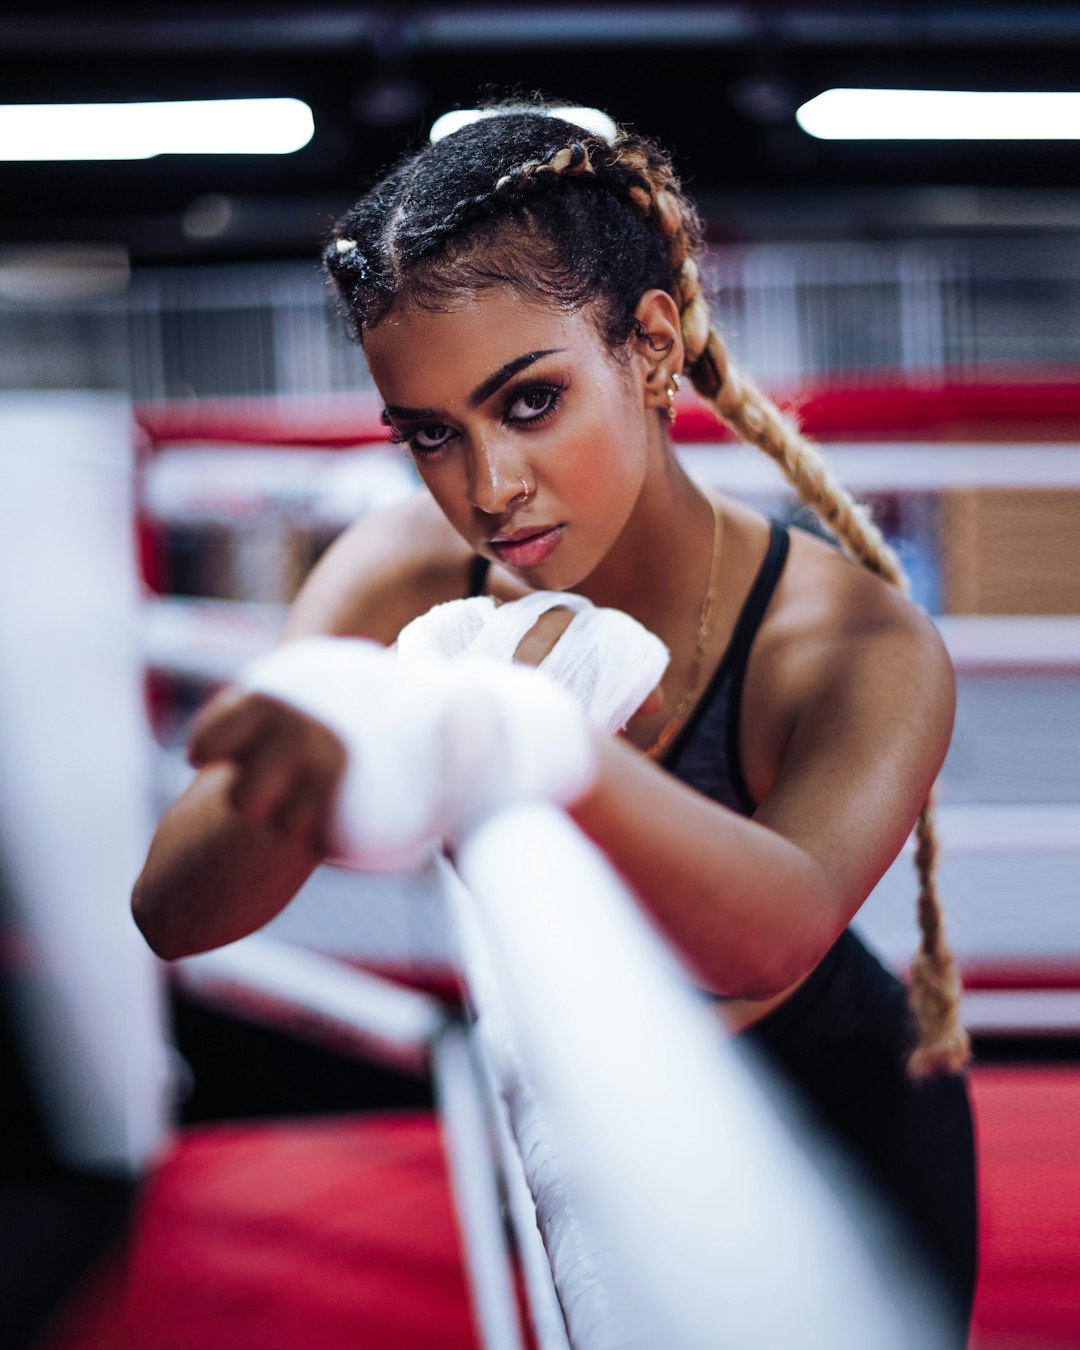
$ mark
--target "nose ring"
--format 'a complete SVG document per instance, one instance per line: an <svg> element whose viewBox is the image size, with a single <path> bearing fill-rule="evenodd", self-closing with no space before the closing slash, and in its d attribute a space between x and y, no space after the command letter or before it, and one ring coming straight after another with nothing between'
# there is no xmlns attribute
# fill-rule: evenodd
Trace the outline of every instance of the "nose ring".
<svg viewBox="0 0 1080 1350"><path fill-rule="evenodd" d="M523 502L527 502L532 494L524 477L520 479L524 490L516 495Z"/></svg>

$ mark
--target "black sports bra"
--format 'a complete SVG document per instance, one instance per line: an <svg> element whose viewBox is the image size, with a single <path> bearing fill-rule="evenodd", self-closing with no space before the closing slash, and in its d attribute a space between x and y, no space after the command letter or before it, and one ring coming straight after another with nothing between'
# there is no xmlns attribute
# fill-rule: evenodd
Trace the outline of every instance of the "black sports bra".
<svg viewBox="0 0 1080 1350"><path fill-rule="evenodd" d="M705 691L665 755L662 763L670 772L706 796L742 814L751 815L756 806L744 781L739 748L739 722L745 674L751 647L786 563L790 544L787 528L771 520L769 547L737 619L730 642Z"/></svg>

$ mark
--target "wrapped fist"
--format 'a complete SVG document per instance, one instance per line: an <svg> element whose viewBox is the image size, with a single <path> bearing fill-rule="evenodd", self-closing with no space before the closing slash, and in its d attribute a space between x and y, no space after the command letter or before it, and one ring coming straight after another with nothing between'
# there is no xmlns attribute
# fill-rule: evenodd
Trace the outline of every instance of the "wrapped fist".
<svg viewBox="0 0 1080 1350"><path fill-rule="evenodd" d="M400 663L395 653L363 639L319 637L289 643L249 665L242 682L247 696L232 689L212 703L196 729L190 752L194 763L231 758L239 767L233 804L262 809L276 820L310 823L310 812L322 809L324 845L344 859L366 870L407 870L424 864L441 841L453 842L485 814L508 801L533 796L567 805L584 795L596 778L596 755L591 731L578 701L538 671L479 658ZM341 749L340 760L314 734L311 722L321 726Z"/></svg>

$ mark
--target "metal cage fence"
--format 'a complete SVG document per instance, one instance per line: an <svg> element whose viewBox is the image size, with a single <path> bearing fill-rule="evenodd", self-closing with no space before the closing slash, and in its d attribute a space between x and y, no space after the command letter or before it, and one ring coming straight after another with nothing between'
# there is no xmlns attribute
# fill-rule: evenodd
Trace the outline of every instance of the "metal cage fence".
<svg viewBox="0 0 1080 1350"><path fill-rule="evenodd" d="M839 383L858 385L887 377L921 385L995 379L1012 370L1055 369L1080 363L1080 243L1064 237L907 243L773 243L712 249L705 267L718 323L738 359L764 383L782 388ZM349 343L315 266L305 263L138 269L125 299L131 390L137 402L352 393L370 384L361 352Z"/></svg>

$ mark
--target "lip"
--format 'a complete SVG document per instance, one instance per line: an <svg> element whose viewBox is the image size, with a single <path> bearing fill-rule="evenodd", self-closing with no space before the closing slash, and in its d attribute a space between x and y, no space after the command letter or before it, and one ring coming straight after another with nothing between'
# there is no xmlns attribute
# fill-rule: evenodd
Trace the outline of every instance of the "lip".
<svg viewBox="0 0 1080 1350"><path fill-rule="evenodd" d="M547 560L560 542L565 526L559 524L548 527L526 527L506 536L497 536L490 541L490 546L500 562L515 567L534 567Z"/></svg>

